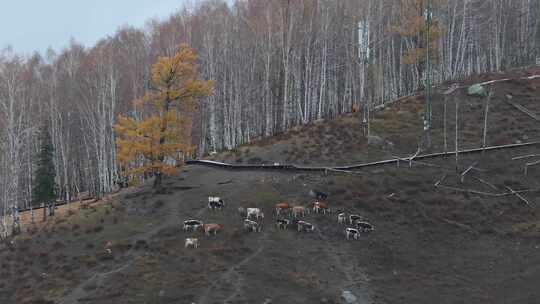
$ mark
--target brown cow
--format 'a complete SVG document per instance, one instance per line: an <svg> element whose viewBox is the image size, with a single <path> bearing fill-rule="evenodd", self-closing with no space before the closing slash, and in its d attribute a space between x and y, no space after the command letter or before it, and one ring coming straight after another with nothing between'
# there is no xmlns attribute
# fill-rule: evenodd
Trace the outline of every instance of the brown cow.
<svg viewBox="0 0 540 304"><path fill-rule="evenodd" d="M203 227L205 234L209 236L211 232L213 232L215 236L216 235L218 231L222 230L224 227L225 226L221 224L212 223L208 224L204 224Z"/></svg>
<svg viewBox="0 0 540 304"><path fill-rule="evenodd" d="M328 211L329 213L329 208L327 204L323 202L322 202L317 201L313 203L313 210L315 213L319 213L319 211L322 211L324 215Z"/></svg>
<svg viewBox="0 0 540 304"><path fill-rule="evenodd" d="M309 211L309 210L302 206L295 206L293 207L292 208L292 213L294 217L300 216L298 215L305 216Z"/></svg>
<svg viewBox="0 0 540 304"><path fill-rule="evenodd" d="M288 210L290 209L290 205L288 203L284 202L283 202L275 205L276 216L279 216L281 211Z"/></svg>

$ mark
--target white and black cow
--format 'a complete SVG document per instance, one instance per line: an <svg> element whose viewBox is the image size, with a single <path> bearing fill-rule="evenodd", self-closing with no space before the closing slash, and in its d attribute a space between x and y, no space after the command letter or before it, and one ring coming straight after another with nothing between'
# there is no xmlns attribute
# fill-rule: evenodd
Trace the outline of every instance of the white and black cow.
<svg viewBox="0 0 540 304"><path fill-rule="evenodd" d="M349 224L353 224L357 221L364 220L364 217L361 216L357 214L352 214L350 215L349 216Z"/></svg>
<svg viewBox="0 0 540 304"><path fill-rule="evenodd" d="M313 231L315 230L315 226L313 224L303 221L298 221L297 224L297 228L298 232L306 231L307 232Z"/></svg>
<svg viewBox="0 0 540 304"><path fill-rule="evenodd" d="M219 197L208 197L208 207L210 210L214 210L218 209L220 210L225 207L225 202Z"/></svg>
<svg viewBox="0 0 540 304"><path fill-rule="evenodd" d="M354 239L358 239L360 235L360 231L358 229L352 228L346 228L345 231L345 235L347 240L348 240L352 237Z"/></svg>
<svg viewBox="0 0 540 304"><path fill-rule="evenodd" d="M339 213L337 217L338 221L338 224L344 224L346 220L346 214L344 213Z"/></svg>
<svg viewBox="0 0 540 304"><path fill-rule="evenodd" d="M246 218L248 219L253 216L258 220L259 218L264 219L264 214L261 209L257 208L246 208Z"/></svg>
<svg viewBox="0 0 540 304"><path fill-rule="evenodd" d="M199 240L196 238L186 238L185 243L185 248L191 247L196 248L200 247L199 246Z"/></svg>
<svg viewBox="0 0 540 304"><path fill-rule="evenodd" d="M363 221L356 221L355 223L357 228L361 231L364 232L371 232L375 230L374 226L371 224L367 222Z"/></svg>
<svg viewBox="0 0 540 304"><path fill-rule="evenodd" d="M199 220L190 219L183 222L183 229L184 231L188 231L192 230L195 231L199 229L202 229L203 225L203 222Z"/></svg>
<svg viewBox="0 0 540 304"><path fill-rule="evenodd" d="M290 223L290 220L286 219L277 219L276 222L276 227L279 229L287 229Z"/></svg>
<svg viewBox="0 0 540 304"><path fill-rule="evenodd" d="M255 232L261 232L262 230L262 225L254 221L247 219L245 219L244 222L244 228L246 231Z"/></svg>

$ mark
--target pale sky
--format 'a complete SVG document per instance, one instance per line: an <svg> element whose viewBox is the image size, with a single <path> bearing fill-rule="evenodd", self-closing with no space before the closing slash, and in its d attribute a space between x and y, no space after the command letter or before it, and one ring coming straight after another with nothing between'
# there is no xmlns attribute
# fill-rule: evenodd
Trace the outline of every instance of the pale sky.
<svg viewBox="0 0 540 304"><path fill-rule="evenodd" d="M100 39L115 33L118 28L124 25L130 25L141 28L151 18L164 19L182 7L185 2L196 3L201 0L64 0L3 0L0 9L0 50L11 45L17 53L29 55L36 50L43 54L50 45L54 50L59 50L69 45L70 37L88 47L91 46Z"/></svg>

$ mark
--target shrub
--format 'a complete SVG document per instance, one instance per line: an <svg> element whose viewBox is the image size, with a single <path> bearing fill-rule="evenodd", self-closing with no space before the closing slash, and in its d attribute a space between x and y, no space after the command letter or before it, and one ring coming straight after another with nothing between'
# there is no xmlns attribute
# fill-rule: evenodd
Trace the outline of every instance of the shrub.
<svg viewBox="0 0 540 304"><path fill-rule="evenodd" d="M114 256L105 251L100 252L96 253L96 256L97 260L102 261L113 260L114 258Z"/></svg>
<svg viewBox="0 0 540 304"><path fill-rule="evenodd" d="M154 202L153 207L155 209L159 209L164 206L165 202L162 200L156 200L158 201Z"/></svg>
<svg viewBox="0 0 540 304"><path fill-rule="evenodd" d="M38 257L42 259L48 259L48 255L49 255L47 251L42 251L38 252Z"/></svg>
<svg viewBox="0 0 540 304"><path fill-rule="evenodd" d="M130 242L126 240L123 240L115 242L113 246L115 248L112 250L117 250L124 251L128 250L133 247L132 246Z"/></svg>
<svg viewBox="0 0 540 304"><path fill-rule="evenodd" d="M250 159L249 158L249 162L255 164L261 163L262 161L262 159L258 157L254 157Z"/></svg>
<svg viewBox="0 0 540 304"><path fill-rule="evenodd" d="M94 290L98 287L96 283L94 282L90 282L86 284L83 287L84 290L88 292Z"/></svg>
<svg viewBox="0 0 540 304"><path fill-rule="evenodd" d="M65 244L60 241L55 241L52 245L52 250L55 250L67 247L65 245Z"/></svg>
<svg viewBox="0 0 540 304"><path fill-rule="evenodd" d="M141 249L147 249L149 246L146 240L137 240L135 243L135 244L134 248L138 250Z"/></svg>
<svg viewBox="0 0 540 304"><path fill-rule="evenodd" d="M92 267L97 265L97 259L93 256L87 255L80 257L80 262L84 264L88 267Z"/></svg>

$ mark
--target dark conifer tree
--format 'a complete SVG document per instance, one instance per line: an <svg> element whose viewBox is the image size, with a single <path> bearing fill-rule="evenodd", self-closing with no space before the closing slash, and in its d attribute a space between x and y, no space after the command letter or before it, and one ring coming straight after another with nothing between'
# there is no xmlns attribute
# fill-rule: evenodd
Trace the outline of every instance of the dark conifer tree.
<svg viewBox="0 0 540 304"><path fill-rule="evenodd" d="M46 221L46 207L54 204L56 197L56 187L55 180L56 174L53 161L54 151L48 127L44 127L41 132L40 137L40 143L41 147L39 152L33 190L33 204L38 206L44 203L43 220Z"/></svg>

